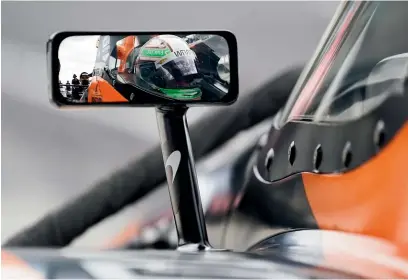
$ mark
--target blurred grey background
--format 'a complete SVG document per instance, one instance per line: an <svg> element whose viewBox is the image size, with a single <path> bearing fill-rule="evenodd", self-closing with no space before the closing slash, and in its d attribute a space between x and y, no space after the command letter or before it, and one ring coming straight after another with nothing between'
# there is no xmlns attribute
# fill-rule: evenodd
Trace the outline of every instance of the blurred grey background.
<svg viewBox="0 0 408 280"><path fill-rule="evenodd" d="M338 4L337 2L194 2L140 2L105 2L90 1L86 2L12 2L2 1L2 90L2 182L2 242L18 230L38 219L43 215L84 190L93 183L141 154L159 140L153 108L129 109L125 108L90 110L59 111L50 104L48 97L48 87L45 50L45 45L51 34L60 31L110 30L119 31L227 29L233 32L238 40L240 87L242 95L291 65L306 62L313 53ZM141 216L140 206L130 208L95 227L76 243L82 246L98 246L128 222ZM207 113L211 108L193 108L188 114L189 121L193 122ZM168 199L165 191L148 199Z"/></svg>

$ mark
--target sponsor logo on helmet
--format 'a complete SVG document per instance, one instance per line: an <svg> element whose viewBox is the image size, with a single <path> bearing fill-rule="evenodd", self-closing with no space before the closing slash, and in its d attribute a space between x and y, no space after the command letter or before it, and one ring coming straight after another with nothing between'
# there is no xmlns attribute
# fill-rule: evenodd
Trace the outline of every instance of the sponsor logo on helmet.
<svg viewBox="0 0 408 280"><path fill-rule="evenodd" d="M186 50L179 50L174 52L174 53L176 57L189 56L194 56L195 54L192 50L188 49L184 49Z"/></svg>
<svg viewBox="0 0 408 280"><path fill-rule="evenodd" d="M170 53L170 50L168 49L155 49L157 48L152 49L148 48L144 48L142 51L142 55L144 56L153 57L162 57Z"/></svg>

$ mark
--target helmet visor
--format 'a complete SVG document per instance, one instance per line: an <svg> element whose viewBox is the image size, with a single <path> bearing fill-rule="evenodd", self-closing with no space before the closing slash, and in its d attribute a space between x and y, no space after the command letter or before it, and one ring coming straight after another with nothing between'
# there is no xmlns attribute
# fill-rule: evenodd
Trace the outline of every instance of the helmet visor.
<svg viewBox="0 0 408 280"><path fill-rule="evenodd" d="M179 57L174 57L178 53L172 53L168 56L158 61L152 61L140 63L139 68L141 78L150 84L157 90L173 98L180 99L193 99L201 97L201 91L199 87L201 79L196 66L196 59L194 55L182 55Z"/></svg>

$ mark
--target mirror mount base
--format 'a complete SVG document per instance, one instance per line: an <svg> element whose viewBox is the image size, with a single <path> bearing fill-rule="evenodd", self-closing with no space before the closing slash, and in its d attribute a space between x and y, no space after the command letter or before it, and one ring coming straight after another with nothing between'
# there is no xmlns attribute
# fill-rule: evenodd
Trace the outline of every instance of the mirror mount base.
<svg viewBox="0 0 408 280"><path fill-rule="evenodd" d="M209 243L205 221L197 179L195 166L186 117L188 107L184 106L162 106L156 108L156 114L160 137L163 157L171 202L172 209L178 236L178 248L183 251L207 251L213 249Z"/></svg>
<svg viewBox="0 0 408 280"><path fill-rule="evenodd" d="M186 244L184 245L178 246L177 251L184 252L229 252L229 250L223 249L216 249L210 246L203 246L200 244Z"/></svg>

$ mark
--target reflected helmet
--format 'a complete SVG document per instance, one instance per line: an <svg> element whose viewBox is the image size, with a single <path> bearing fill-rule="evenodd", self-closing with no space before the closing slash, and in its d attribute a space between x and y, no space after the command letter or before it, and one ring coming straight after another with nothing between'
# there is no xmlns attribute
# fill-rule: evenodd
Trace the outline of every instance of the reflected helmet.
<svg viewBox="0 0 408 280"><path fill-rule="evenodd" d="M178 36L172 35L160 35L151 39L142 46L135 63L135 71L137 78L148 84L153 90L161 92L169 97L182 100L200 99L201 95L200 83L201 78L196 65L196 56L195 52L191 50L186 42Z"/></svg>

